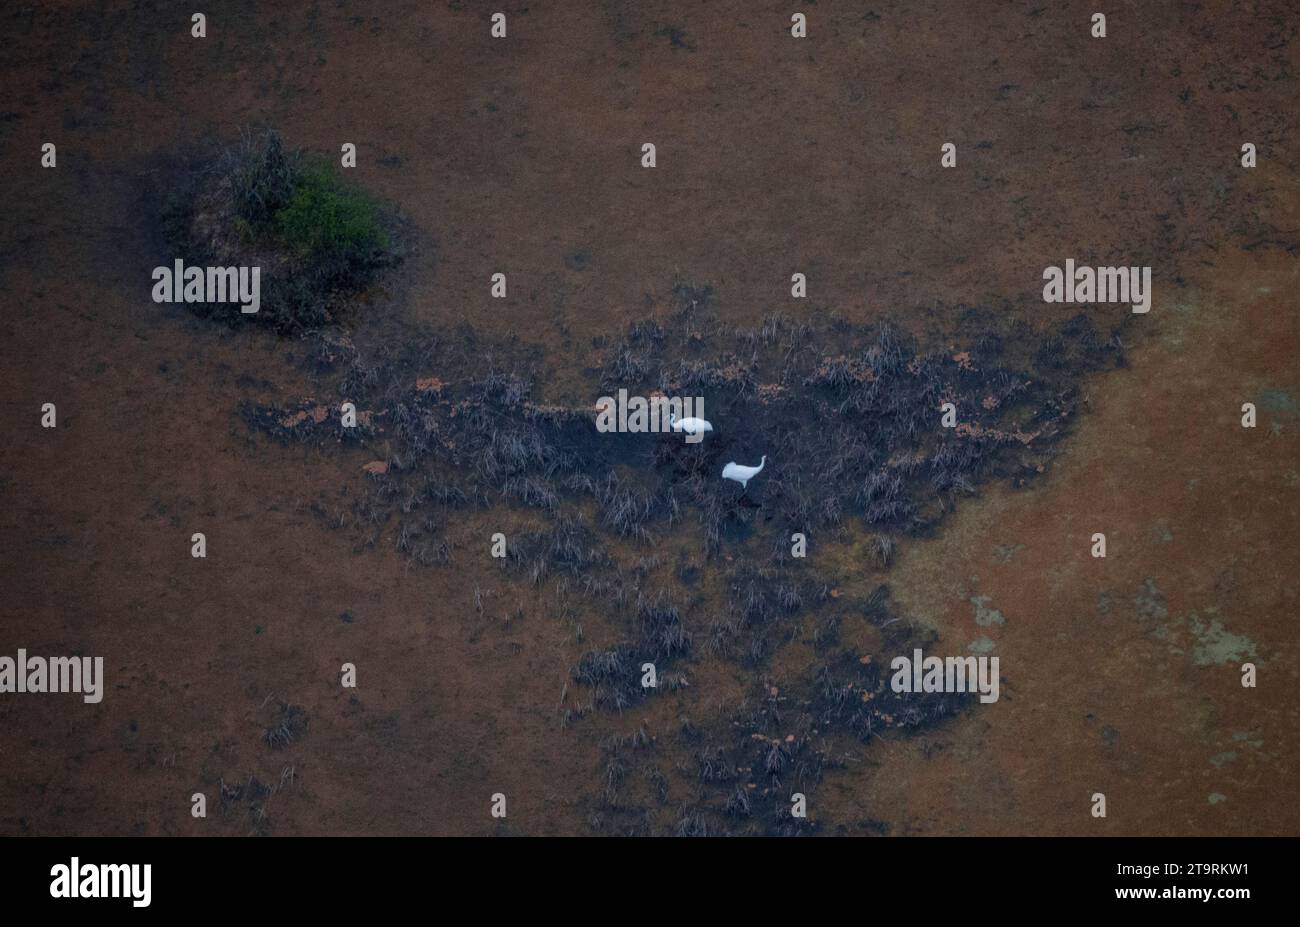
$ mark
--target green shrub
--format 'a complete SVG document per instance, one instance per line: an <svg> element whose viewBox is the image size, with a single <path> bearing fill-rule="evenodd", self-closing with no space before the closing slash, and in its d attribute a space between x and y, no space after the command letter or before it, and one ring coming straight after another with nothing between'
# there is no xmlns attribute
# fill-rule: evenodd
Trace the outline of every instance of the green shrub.
<svg viewBox="0 0 1300 927"><path fill-rule="evenodd" d="M336 287L360 287L368 281L378 261L390 245L381 224L379 205L360 188L347 181L326 162L312 159L302 168L288 202L273 215L274 228L281 241L292 250L300 263L317 269L323 278Z"/></svg>
<svg viewBox="0 0 1300 927"><path fill-rule="evenodd" d="M262 306L256 316L234 316L234 321L250 321L271 325L286 334L331 324L347 311L347 298L368 286L378 269L398 261L386 229L382 205L340 172L329 159L305 157L301 150L287 149L277 132L244 133L239 142L225 153L212 170L197 172L188 183L165 198L162 211L163 233L176 252L188 261L225 265L256 264L262 268ZM225 311L225 305L193 306L202 316Z"/></svg>

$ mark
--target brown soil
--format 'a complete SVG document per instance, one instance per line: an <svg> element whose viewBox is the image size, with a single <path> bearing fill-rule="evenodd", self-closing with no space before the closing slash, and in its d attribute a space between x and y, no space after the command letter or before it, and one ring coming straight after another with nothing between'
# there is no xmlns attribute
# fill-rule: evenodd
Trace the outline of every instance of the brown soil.
<svg viewBox="0 0 1300 927"><path fill-rule="evenodd" d="M614 638L597 608L579 604L587 646L548 597L503 577L486 556L489 535L529 520L505 507L454 524L452 567L412 568L388 546L362 551L310 511L315 500L357 490L374 455L286 448L253 435L235 413L241 401L282 402L315 395L297 345L251 329L232 330L149 300L151 268L167 262L150 199L184 153L228 143L244 125L273 124L290 142L329 153L356 142L359 182L399 207L412 229L412 253L359 313L357 339L408 338L470 324L503 362L532 362L549 402L591 405L597 339L664 307L675 279L712 283L725 321L751 325L775 310L869 322L887 314L960 352L958 306L986 304L1044 327L1078 311L1040 301L1041 268L1065 260L1154 266L1153 311L1129 323L1129 366L1089 381L1087 409L1051 471L1025 491L988 485L927 541L905 540L888 574L865 568L854 542L825 547L826 565L852 593L889 581L900 606L957 649L984 637L1002 661L1003 699L921 736L877 739L819 789L809 813L828 827L882 821L891 833L1203 834L1300 832L1296 745L1300 476L1300 331L1293 308L1300 230L1296 124L1300 16L1289 2L1118 3L1107 39L1090 39L1086 4L829 3L809 5L810 39L788 37L789 8L770 3L543 2L509 11L509 40L490 40L486 9L464 2L341 3L210 4L207 40L191 40L187 16L140 5L41 4L5 10L1 53L4 232L0 234L0 384L17 431L0 449L1 653L103 654L109 682L99 706L72 696L0 695L0 834L583 834L600 775L602 736L719 712L752 682L733 666L700 665L684 693L622 716L594 715L563 729L558 711L572 664L590 643ZM299 740L274 750L262 738L279 703L302 706L309 723ZM259 819L250 799L217 796L252 777L276 788ZM773 658L772 685L801 664L797 648ZM810 275L808 308L787 297L794 270ZM509 796L508 824L488 816L492 793ZM510 299L488 297L495 271L509 274ZM42 142L58 144L58 169L38 167ZM1244 658L1259 665L1259 688L1240 687ZM1260 405L1259 428L1239 427L1244 401ZM939 169L942 142L958 144L958 168ZM38 427L43 402L58 404L59 428ZM1259 145L1260 167L1238 166L1244 141ZM642 142L658 145L658 168L639 167ZM1108 558L1089 557L1093 531L1107 533ZM343 662L358 666L358 689L338 686ZM190 558L193 532L207 534L208 559ZM190 795L203 791L210 816L191 818ZM1107 794L1108 818L1088 814L1096 791Z"/></svg>

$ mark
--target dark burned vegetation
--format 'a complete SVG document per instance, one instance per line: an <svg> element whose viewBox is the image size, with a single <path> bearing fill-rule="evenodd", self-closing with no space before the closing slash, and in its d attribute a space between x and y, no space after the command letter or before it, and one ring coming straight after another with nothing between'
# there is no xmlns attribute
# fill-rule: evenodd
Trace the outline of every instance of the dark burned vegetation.
<svg viewBox="0 0 1300 927"><path fill-rule="evenodd" d="M837 646L829 646L801 673L779 685L760 679L740 705L722 717L696 722L684 718L671 738L689 759L685 769L658 751L658 740L643 726L631 735L604 742L607 778L588 821L597 832L642 836L658 831L684 836L731 835L801 835L819 832L819 823L791 815L792 794L812 795L825 771L840 768L852 742L867 743L892 731L907 732L938 724L966 709L974 697L963 694L900 695L889 688L887 662ZM845 621L865 621L880 632L883 652L893 653L911 646L929 646L933 634L919 633L894 615L883 586L865 600L845 610ZM859 822L858 829L879 830L876 822Z"/></svg>
<svg viewBox="0 0 1300 927"><path fill-rule="evenodd" d="M717 429L697 445L671 434L600 434L593 407L560 407L539 402L530 376L493 367L472 345L446 341L370 358L343 339L317 335L311 360L338 395L289 407L248 407L250 425L289 442L365 445L377 458L367 468L368 490L347 509L321 512L335 526L352 526L372 545L386 539L415 562L442 564L456 555L441 529L458 511L513 506L540 527L511 536L501 568L527 582L586 597L608 617L618 637L579 655L570 675L580 703L560 709L567 724L596 708L622 714L652 698L687 689L693 667L720 660L761 681L777 653L794 640L811 644L813 664L776 682L757 682L733 715L683 723L672 739L692 758L688 772L658 756L655 738L607 744L610 768L590 818L594 829L622 833L805 833L814 825L790 815L790 793L811 791L843 742L863 744L890 731L920 729L966 709L966 696L929 693L898 695L888 687L888 658L926 641L925 632L892 611L885 588L863 601L840 595L809 560L791 557L791 534L804 533L809 543L868 536L866 569L886 569L899 538L929 532L959 501L991 478L1021 483L1043 472L1077 405L1079 379L1088 371L1123 362L1118 339L1081 317L1046 335L980 318L975 343L926 351L904 330L887 323L868 331L835 321L817 327L775 315L753 330L726 330L710 309L711 291L681 285L668 318L644 321L604 347L592 390L705 397L705 415ZM745 492L718 476L727 460L756 462L763 454L768 468ZM873 653L859 653L839 640L847 621L878 644ZM357 427L341 428L337 409L344 400L356 405ZM956 406L956 428L940 426L945 402ZM641 686L645 663L655 664L658 687Z"/></svg>
<svg viewBox="0 0 1300 927"><path fill-rule="evenodd" d="M162 218L165 235L176 256L191 265L260 267L262 294L260 312L245 315L227 303L190 303L200 315L216 315L233 323L249 321L271 326L282 333L295 334L325 326L346 316L350 301L372 284L379 270L398 261L392 218L386 216L378 202L350 180L330 160L287 147L276 131L248 132L217 158L187 173L165 199Z"/></svg>
<svg viewBox="0 0 1300 927"><path fill-rule="evenodd" d="M321 444L336 441L365 445L382 456L373 473L373 503L399 524L426 511L509 502L552 518L548 550L540 537L512 558L530 568L581 575L604 560L592 550L597 533L643 543L693 522L708 557L759 532L773 539L771 561L780 564L791 532L838 531L854 523L876 537L881 559L887 561L895 538L927 531L981 482L998 476L1022 483L1042 472L1076 408L1081 374L1122 360L1116 337L1098 333L1083 315L1044 337L1025 330L987 336L964 350L921 352L912 338L888 323L868 332L837 324L822 332L775 315L756 331L726 332L701 320L707 291L686 291L670 335L656 321L643 322L607 350L597 377L606 391L622 386L634 393L701 396L717 430L698 445L667 434L598 434L594 408L547 405L536 400L532 379L515 371L476 368L471 353L447 344L424 345L369 358L340 336L317 335L311 360L337 387L337 396L285 407L249 408L250 423L283 439ZM769 467L746 493L718 479L723 462L755 460L766 454ZM359 413L356 427L342 427L337 411L341 401L352 401ZM940 427L940 407L949 402L956 406L956 428Z"/></svg>

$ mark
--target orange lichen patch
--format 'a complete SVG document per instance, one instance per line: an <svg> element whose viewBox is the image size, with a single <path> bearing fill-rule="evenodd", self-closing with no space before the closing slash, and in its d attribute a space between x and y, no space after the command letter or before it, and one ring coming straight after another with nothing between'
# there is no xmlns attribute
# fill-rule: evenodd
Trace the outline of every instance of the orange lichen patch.
<svg viewBox="0 0 1300 927"><path fill-rule="evenodd" d="M831 590L830 594L832 598L839 598L842 594L840 590L837 588Z"/></svg>
<svg viewBox="0 0 1300 927"><path fill-rule="evenodd" d="M927 453L923 450L918 450L914 452L903 452L892 457L887 462L887 466L894 467L898 467L908 463L923 463L927 458Z"/></svg>
<svg viewBox="0 0 1300 927"><path fill-rule="evenodd" d="M319 349L321 358L329 363L336 363L356 353L355 347L349 338L341 336L323 336L320 340Z"/></svg>
<svg viewBox="0 0 1300 927"><path fill-rule="evenodd" d="M973 370L975 369L971 361L971 356L969 351L963 351L952 355L952 358L962 370Z"/></svg>
<svg viewBox="0 0 1300 927"><path fill-rule="evenodd" d="M585 410L581 410L566 406L554 404L545 404L527 403L524 407L527 414L532 415L553 416L558 415L569 416L585 414ZM602 407L598 404L593 407L599 412Z"/></svg>
<svg viewBox="0 0 1300 927"><path fill-rule="evenodd" d="M873 659L872 655L868 654L860 657L859 662L864 665L871 663L872 659Z"/></svg>
<svg viewBox="0 0 1300 927"><path fill-rule="evenodd" d="M713 380L729 383L744 383L748 378L748 369L736 361L732 361L724 366L716 367L707 367L707 376ZM665 384L667 391L671 393L683 392L680 381L674 380ZM696 364L698 370L704 366Z"/></svg>
<svg viewBox="0 0 1300 927"><path fill-rule="evenodd" d="M284 427L295 427L309 420L316 424L322 423L329 415L329 407L314 405L307 408L302 409L280 420L280 424Z"/></svg>
<svg viewBox="0 0 1300 927"><path fill-rule="evenodd" d="M426 377L424 378L417 378L416 383L416 390L423 392L440 392L446 384L437 377Z"/></svg>
<svg viewBox="0 0 1300 927"><path fill-rule="evenodd" d="M373 475L379 475L388 472L388 465L385 461L377 460L366 464L361 468L366 472Z"/></svg>
<svg viewBox="0 0 1300 927"><path fill-rule="evenodd" d="M858 358L850 358L845 355L840 355L833 357L827 357L822 360L814 374L814 377L827 377L845 367L851 378L857 383L868 383L877 380L877 375L874 369Z"/></svg>
<svg viewBox="0 0 1300 927"><path fill-rule="evenodd" d="M964 437L987 437L1000 441L1014 440L1026 445L1042 434L1042 430L1029 433L1018 431L1009 432L997 429L991 429L967 423L959 423L955 429L956 435Z"/></svg>
<svg viewBox="0 0 1300 927"><path fill-rule="evenodd" d="M280 426L288 428L293 428L308 422L319 425L332 415L331 407L317 404L305 405L297 411L287 415L279 420ZM369 426L375 414L370 410L356 412L357 425Z"/></svg>

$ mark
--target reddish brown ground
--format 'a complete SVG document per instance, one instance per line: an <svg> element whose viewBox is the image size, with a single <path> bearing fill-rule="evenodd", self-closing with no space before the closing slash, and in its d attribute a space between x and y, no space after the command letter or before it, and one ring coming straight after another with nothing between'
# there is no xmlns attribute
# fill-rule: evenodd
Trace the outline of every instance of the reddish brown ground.
<svg viewBox="0 0 1300 927"><path fill-rule="evenodd" d="M1155 266L1155 308L1130 327L1130 366L1089 382L1090 405L1053 470L1026 492L992 488L960 509L934 541L905 543L889 579L901 604L957 647L987 636L1007 678L1002 701L922 737L876 742L848 772L828 775L811 813L827 823L876 818L898 833L1295 833L1297 529L1300 489L1297 281L1297 14L1288 2L1112 3L1107 40L1088 38L1089 4L826 3L809 5L810 39L788 38L789 5L765 3L550 2L509 9L509 40L489 40L486 6L464 2L341 3L209 4L209 38L190 39L187 15L122 4L43 3L5 10L0 58L4 231L0 239L0 385L13 427L0 452L0 653L103 654L110 688L98 707L69 696L0 696L0 833L245 834L248 815L189 817L189 795L250 777L294 780L267 804L273 833L492 833L488 795L506 792L512 833L583 833L602 731L640 720L596 718L561 731L555 706L581 645L532 593L506 585L478 552L510 512L457 524L455 568L410 570L391 550L354 555L350 536L326 529L307 506L357 481L368 456L324 454L250 440L236 404L309 394L290 346L257 331L230 332L149 301L150 269L164 262L143 193L179 150L226 143L242 125L271 123L295 143L328 152L355 141L363 184L398 205L417 230L416 247L366 321L397 336L469 322L490 342L541 347L547 397L589 403L592 342L663 306L674 278L713 283L724 320L748 324L776 310L900 317L920 333L949 331L955 304L988 303L1040 325L1076 311L1038 300L1041 268L1065 259ZM269 699L302 704L311 720L306 737L280 752L261 743ZM1240 659L1192 631L1192 614L1254 645L1260 687L1238 685ZM686 705L700 715L741 690L732 671L702 666ZM846 549L826 553L848 589L878 582ZM810 274L808 310L787 298L794 270ZM355 699L336 682L344 660L360 667ZM488 278L509 273L511 299L489 300ZM1260 428L1239 428L1241 402L1260 402ZM58 403L59 429L38 428L40 403ZM38 168L41 142L58 144L59 168ZM1087 556L1092 532L1108 533L1108 559ZM937 167L943 141L958 144L958 169ZM1259 145L1259 168L1238 166L1241 142ZM643 141L658 145L658 169L638 167ZM192 532L208 535L208 559L189 558ZM1108 819L1088 816L1093 791L1108 795ZM975 624L976 596L1005 623ZM502 618L522 599L529 616L504 628ZM584 609L590 639L610 633Z"/></svg>

